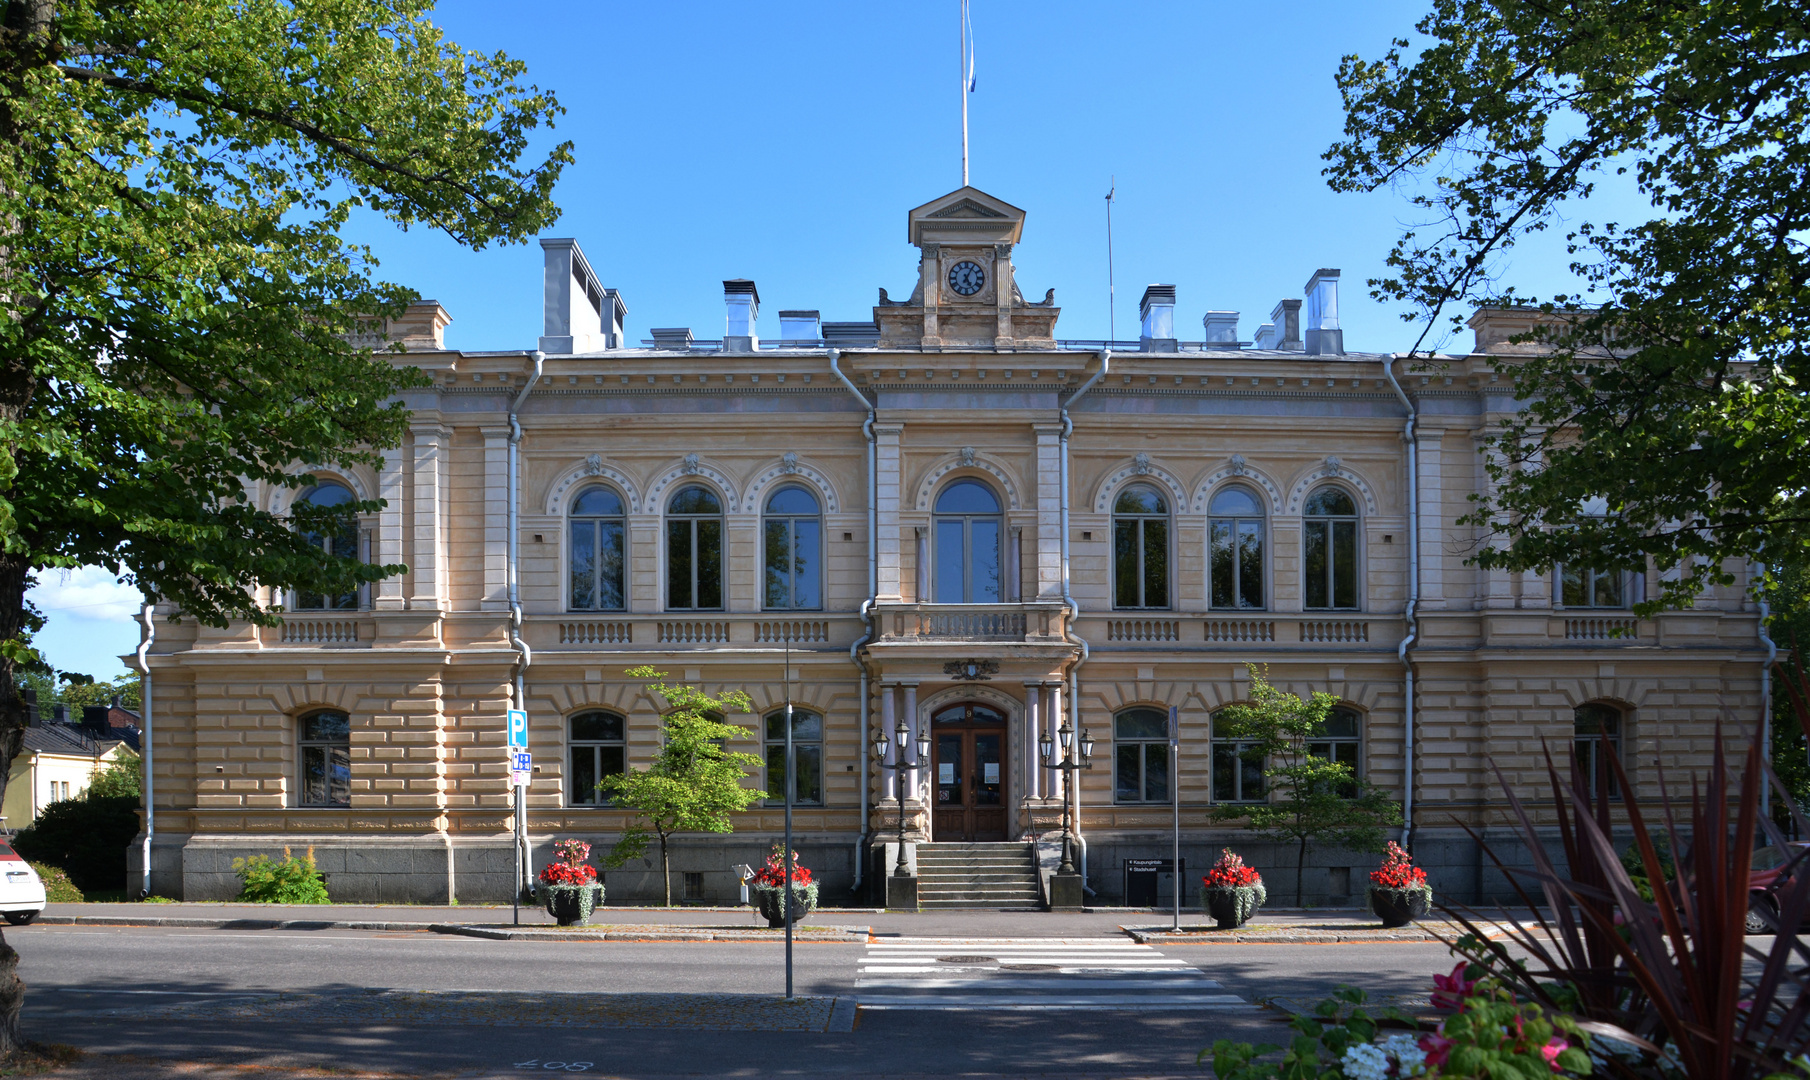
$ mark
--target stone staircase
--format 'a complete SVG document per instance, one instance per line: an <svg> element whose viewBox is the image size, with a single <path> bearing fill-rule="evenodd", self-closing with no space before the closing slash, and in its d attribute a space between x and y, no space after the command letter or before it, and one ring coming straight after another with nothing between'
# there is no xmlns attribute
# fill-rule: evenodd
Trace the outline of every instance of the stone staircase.
<svg viewBox="0 0 1810 1080"><path fill-rule="evenodd" d="M1039 875L1033 845L1022 842L944 842L917 844L916 859L919 876L919 901L920 909L1041 907Z"/></svg>

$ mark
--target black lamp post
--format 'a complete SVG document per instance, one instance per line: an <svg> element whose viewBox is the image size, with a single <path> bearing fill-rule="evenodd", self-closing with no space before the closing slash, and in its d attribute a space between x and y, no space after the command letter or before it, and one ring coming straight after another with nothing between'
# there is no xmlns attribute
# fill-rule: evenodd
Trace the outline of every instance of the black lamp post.
<svg viewBox="0 0 1810 1080"><path fill-rule="evenodd" d="M877 732L873 744L873 751L882 768L892 770L895 778L895 793L899 804L898 853L894 874L898 878L910 878L905 851L905 804L903 771L909 769L928 768L930 752L930 736L927 730L919 735L917 742L917 759L909 761L902 758L911 735L905 719L900 717L896 729L898 755L892 765L885 764L885 758L891 743L883 729Z"/></svg>
<svg viewBox="0 0 1810 1080"><path fill-rule="evenodd" d="M1064 875L1076 874L1072 855L1071 808L1075 785L1073 774L1081 770L1091 769L1094 740L1086 727L1081 728L1077 758L1073 727L1065 720L1057 730L1062 756L1060 761L1054 757L1052 741L1046 728L1038 741L1045 768L1066 773L1063 827L1063 857L1057 873Z"/></svg>

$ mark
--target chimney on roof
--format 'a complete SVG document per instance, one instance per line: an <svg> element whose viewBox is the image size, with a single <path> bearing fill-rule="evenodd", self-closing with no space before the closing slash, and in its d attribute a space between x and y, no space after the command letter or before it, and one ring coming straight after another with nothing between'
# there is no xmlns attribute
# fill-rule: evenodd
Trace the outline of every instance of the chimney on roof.
<svg viewBox="0 0 1810 1080"><path fill-rule="evenodd" d="M1344 349L1338 311L1338 283L1341 270L1322 268L1315 271L1305 286L1306 306L1305 352L1316 355L1344 355Z"/></svg>
<svg viewBox="0 0 1810 1080"><path fill-rule="evenodd" d="M1274 328L1275 344L1268 346L1273 349L1287 351L1301 351L1303 347L1300 330L1300 312L1302 300L1292 298L1280 300L1270 315L1270 321Z"/></svg>
<svg viewBox="0 0 1810 1080"><path fill-rule="evenodd" d="M541 239L544 256L543 296L543 332L537 348L550 354L565 355L622 348L623 323L627 309L616 290L602 288L574 238Z"/></svg>
<svg viewBox="0 0 1810 1080"><path fill-rule="evenodd" d="M692 348L693 338L689 328L651 328L655 349L678 351L688 351Z"/></svg>
<svg viewBox="0 0 1810 1080"><path fill-rule="evenodd" d="M1146 289L1140 301L1140 315L1141 319L1140 346L1145 352L1176 352L1178 347L1174 329L1175 286L1170 284L1150 284Z"/></svg>
<svg viewBox="0 0 1810 1080"><path fill-rule="evenodd" d="M781 330L781 341L786 342L809 342L814 343L821 339L821 329L820 312L816 310L781 310L779 314Z"/></svg>
<svg viewBox="0 0 1810 1080"><path fill-rule="evenodd" d="M54 723L67 725L69 722L68 706L60 703L52 706L52 719Z"/></svg>
<svg viewBox="0 0 1810 1080"><path fill-rule="evenodd" d="M733 353L752 352L758 349L758 337L756 329L759 307L759 297L754 281L747 279L730 279L723 282L726 311L726 326L723 343L723 351Z"/></svg>
<svg viewBox="0 0 1810 1080"><path fill-rule="evenodd" d="M1238 331L1239 311L1209 311L1203 316L1204 340L1205 344L1212 347L1235 347L1239 344Z"/></svg>

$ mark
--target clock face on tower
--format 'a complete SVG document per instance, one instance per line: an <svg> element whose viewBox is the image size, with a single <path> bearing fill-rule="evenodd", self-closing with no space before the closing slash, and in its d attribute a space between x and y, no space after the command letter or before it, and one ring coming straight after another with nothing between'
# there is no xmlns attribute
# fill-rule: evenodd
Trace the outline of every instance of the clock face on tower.
<svg viewBox="0 0 1810 1080"><path fill-rule="evenodd" d="M948 275L948 283L951 290L958 295L965 297L976 295L984 286L986 279L985 271L980 265L972 261L964 260L951 266Z"/></svg>

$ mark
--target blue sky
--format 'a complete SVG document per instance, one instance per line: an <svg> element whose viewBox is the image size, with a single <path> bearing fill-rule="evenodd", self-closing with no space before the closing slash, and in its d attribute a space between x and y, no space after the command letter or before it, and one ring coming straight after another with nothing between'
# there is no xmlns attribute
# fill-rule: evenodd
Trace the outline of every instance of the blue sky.
<svg viewBox="0 0 1810 1080"><path fill-rule="evenodd" d="M577 237L604 283L623 293L631 341L655 326L690 326L699 338L723 333L722 279L755 278L762 296L761 334L777 337L779 309L818 308L829 321L869 319L878 286L904 296L914 283L915 253L905 240L906 211L960 185L959 50L957 1L632 4L564 2L500 4L450 0L437 13L454 42L526 60L533 81L555 90L568 111L548 137L577 143L556 195L565 215L549 234ZM1109 323L1103 195L1116 182L1114 229L1118 336L1136 337L1138 297L1148 282L1178 286L1177 333L1197 339L1205 309L1237 309L1247 339L1282 297L1297 297L1315 267L1344 270L1341 314L1349 349L1391 351L1411 344L1415 330L1365 293L1409 212L1402 194L1335 195L1323 183L1321 154L1340 134L1344 117L1333 77L1342 54L1377 57L1424 12L1424 0L1289 4L1016 2L973 0L977 90L971 97L971 183L1028 211L1016 265L1027 297L1055 288L1061 338L1105 338ZM355 219L349 237L374 249L385 275L443 303L452 314L448 344L464 349L532 348L539 331L539 246L467 251L427 229L403 233L371 217ZM128 614L136 595L83 571L65 585L52 573L33 596L52 621L38 640L55 666L109 676L138 639ZM1554 245L1527 248L1507 269L1523 285L1555 287Z"/></svg>

